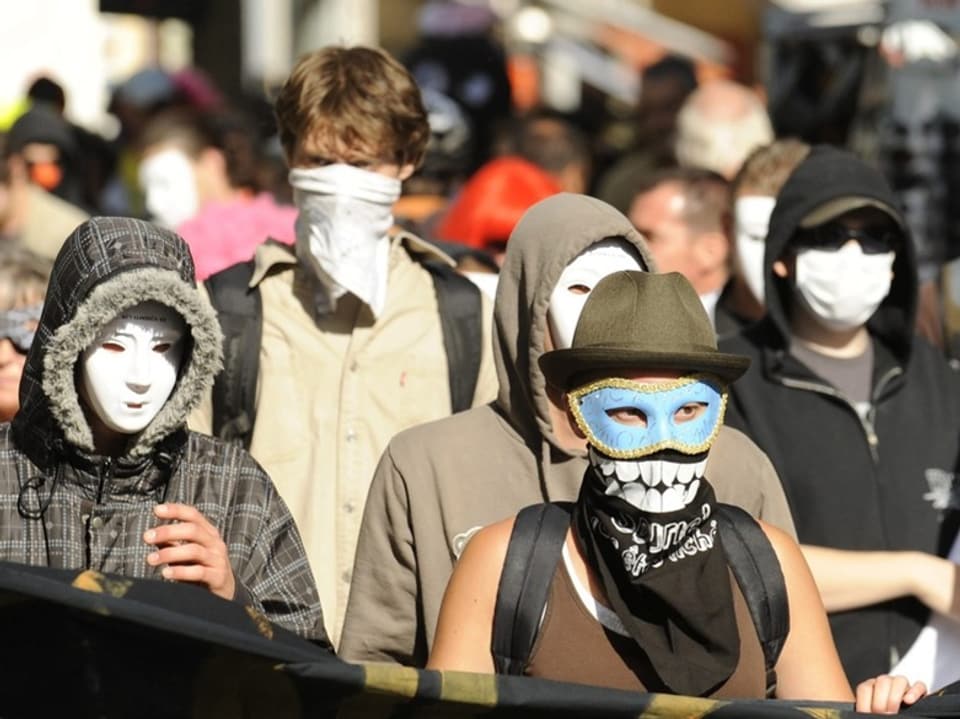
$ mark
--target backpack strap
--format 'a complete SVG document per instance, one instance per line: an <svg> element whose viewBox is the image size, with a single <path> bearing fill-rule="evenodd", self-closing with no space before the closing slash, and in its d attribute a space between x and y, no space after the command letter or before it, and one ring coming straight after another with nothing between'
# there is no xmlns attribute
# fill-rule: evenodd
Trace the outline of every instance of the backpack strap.
<svg viewBox="0 0 960 719"><path fill-rule="evenodd" d="M259 288L249 286L254 267L253 261L236 264L209 277L205 282L211 301L217 312L223 333L224 367L215 379L213 389L213 435L238 444L249 450L256 416L256 396L262 329L262 306Z"/></svg>
<svg viewBox="0 0 960 719"><path fill-rule="evenodd" d="M570 510L554 504L546 503L526 507L518 513L513 527L499 584L494 616L491 649L497 674L523 674L539 630L542 616L570 522Z"/></svg>
<svg viewBox="0 0 960 719"><path fill-rule="evenodd" d="M482 352L482 307L480 291L470 280L458 273L451 267L434 262L422 262L423 266L429 271L432 277L437 298L444 344L448 362L448 379L453 413L469 409L472 405L477 384Z"/></svg>
<svg viewBox="0 0 960 719"><path fill-rule="evenodd" d="M773 697L777 685L776 664L789 631L789 607L784 578L779 561L767 537L756 520L742 508L727 504L718 504L716 514L723 548L727 556L729 564L747 604L764 653L767 681L767 697Z"/></svg>

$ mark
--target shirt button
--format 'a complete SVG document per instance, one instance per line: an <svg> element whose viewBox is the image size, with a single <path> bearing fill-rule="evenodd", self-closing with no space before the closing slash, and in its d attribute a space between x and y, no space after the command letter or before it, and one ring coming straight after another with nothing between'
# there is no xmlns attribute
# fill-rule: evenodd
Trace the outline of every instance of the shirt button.
<svg viewBox="0 0 960 719"><path fill-rule="evenodd" d="M349 571L344 571L341 575L341 581L345 584L349 584L351 581L351 572Z"/></svg>
<svg viewBox="0 0 960 719"><path fill-rule="evenodd" d="M353 513L354 509L354 507L353 503L349 502L348 502L343 505L343 510L347 513Z"/></svg>
<svg viewBox="0 0 960 719"><path fill-rule="evenodd" d="M350 364L349 368L351 372L356 372L358 369L358 364L356 360L353 360Z"/></svg>
<svg viewBox="0 0 960 719"><path fill-rule="evenodd" d="M357 436L356 432L352 429L351 429L347 431L346 436L346 441L351 442L355 441L357 437Z"/></svg>
<svg viewBox="0 0 960 719"><path fill-rule="evenodd" d="M96 516L91 520L91 524L92 528L97 529L101 529L104 525L104 521L102 517Z"/></svg>

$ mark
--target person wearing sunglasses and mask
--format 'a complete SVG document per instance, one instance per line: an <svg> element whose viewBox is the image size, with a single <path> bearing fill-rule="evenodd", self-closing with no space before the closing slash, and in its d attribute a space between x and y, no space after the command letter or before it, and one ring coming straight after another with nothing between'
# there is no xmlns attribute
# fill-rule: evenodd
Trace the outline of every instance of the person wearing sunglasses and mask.
<svg viewBox="0 0 960 719"><path fill-rule="evenodd" d="M880 173L847 151L816 146L780 190L770 221L763 260L767 317L741 334L719 342L722 350L752 357L751 369L732 388L726 422L746 432L768 454L782 479L804 553L822 594L839 654L851 684L888 671L915 639L931 609L948 614L954 607L955 565L942 558L956 531L949 499L960 446L960 388L957 375L933 347L915 335L917 266L911 238L892 192Z"/></svg>
<svg viewBox="0 0 960 719"><path fill-rule="evenodd" d="M32 343L40 317L52 265L51 261L17 245L0 248L0 422L10 421L18 410L20 405L18 393L27 353Z"/></svg>

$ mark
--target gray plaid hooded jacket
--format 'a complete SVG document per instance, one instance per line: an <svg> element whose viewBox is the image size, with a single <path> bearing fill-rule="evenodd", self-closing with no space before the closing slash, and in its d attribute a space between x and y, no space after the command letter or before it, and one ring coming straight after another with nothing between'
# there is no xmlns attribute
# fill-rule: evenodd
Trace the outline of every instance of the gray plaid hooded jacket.
<svg viewBox="0 0 960 719"><path fill-rule="evenodd" d="M0 559L70 569L86 568L140 578L160 578L160 568L147 565L146 558L153 548L142 540L143 533L157 523L152 509L159 501L192 504L215 525L226 543L237 584L237 600L249 604L274 622L309 639L327 642L318 595L295 522L263 469L242 449L185 429L185 417L208 390L221 365L222 338L216 316L196 291L193 263L186 245L176 234L130 218L95 218L79 226L66 241L56 260L36 338L28 354L20 389L21 409L11 424L0 424ZM75 387L76 364L82 351L94 341L101 328L122 310L150 299L176 309L188 325L183 363L176 386L163 408L145 429L133 437L122 457L99 457Z"/></svg>

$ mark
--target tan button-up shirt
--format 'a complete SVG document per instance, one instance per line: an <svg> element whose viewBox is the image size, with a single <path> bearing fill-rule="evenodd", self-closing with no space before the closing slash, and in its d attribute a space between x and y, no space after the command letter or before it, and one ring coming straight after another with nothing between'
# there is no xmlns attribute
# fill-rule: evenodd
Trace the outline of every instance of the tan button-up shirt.
<svg viewBox="0 0 960 719"><path fill-rule="evenodd" d="M378 461L389 440L400 430L451 414L447 364L433 279L410 254L423 254L448 263L448 257L409 234L401 234L392 239L386 305L376 321L367 306L348 293L338 300L334 313L316 312L318 285L308 268L298 264L291 248L268 242L258 250L251 285L259 285L264 309L256 424L250 451L271 476L298 524L314 574L331 638L337 643L348 596L357 539L368 487ZM491 309L483 302L483 355L473 404L483 404L496 396L497 382L491 353ZM209 432L213 424L209 400L191 419L191 427Z"/></svg>

